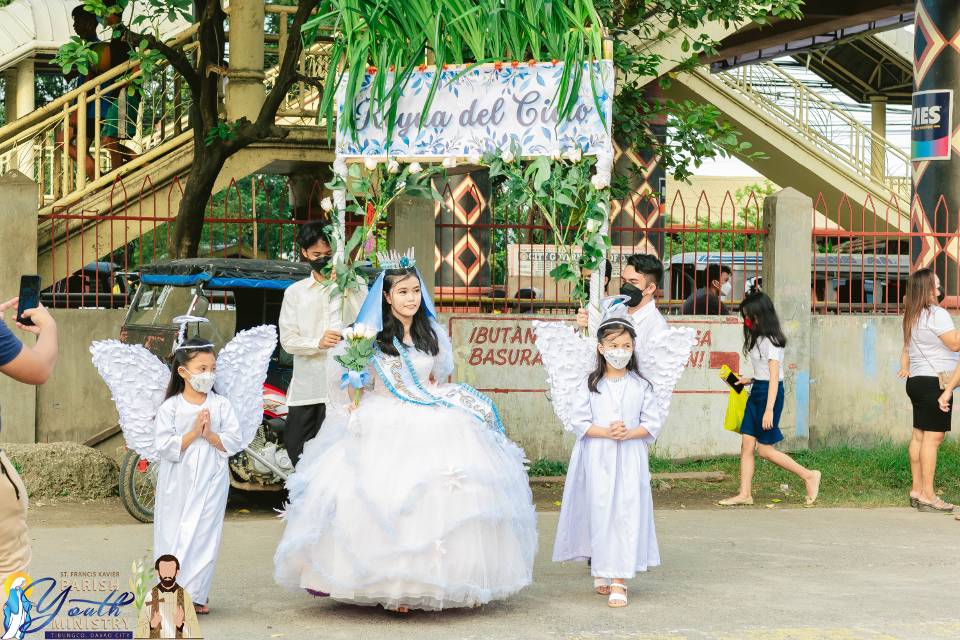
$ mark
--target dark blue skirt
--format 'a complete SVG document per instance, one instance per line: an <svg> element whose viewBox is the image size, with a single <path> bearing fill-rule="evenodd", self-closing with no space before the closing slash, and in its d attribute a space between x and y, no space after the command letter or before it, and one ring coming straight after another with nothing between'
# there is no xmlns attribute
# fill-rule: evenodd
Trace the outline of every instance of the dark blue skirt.
<svg viewBox="0 0 960 640"><path fill-rule="evenodd" d="M779 424L784 404L784 387L782 381L778 383L778 390L773 412L774 416L773 428L765 431L762 426L762 418L766 409L769 381L757 380L753 382L750 394L748 398L741 427L741 434L752 436L761 444L772 445L777 443L785 438L779 428Z"/></svg>

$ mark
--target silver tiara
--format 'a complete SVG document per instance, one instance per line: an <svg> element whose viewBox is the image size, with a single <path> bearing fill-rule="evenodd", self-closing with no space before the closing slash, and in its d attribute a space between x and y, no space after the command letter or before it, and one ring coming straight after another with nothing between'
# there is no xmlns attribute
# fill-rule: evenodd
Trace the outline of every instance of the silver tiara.
<svg viewBox="0 0 960 640"><path fill-rule="evenodd" d="M414 267L416 263L414 256L414 248L410 247L403 255L393 249L386 252L381 252L377 254L378 262L381 269L386 270L405 269Z"/></svg>
<svg viewBox="0 0 960 640"><path fill-rule="evenodd" d="M179 328L177 338L173 352L184 350L212 348L215 346L211 343L192 345L184 345L187 324L192 322L201 323L205 323L210 321L205 317L193 316L189 315L174 317L173 322L179 324Z"/></svg>
<svg viewBox="0 0 960 640"><path fill-rule="evenodd" d="M609 318L601 322L599 329L611 325L621 325L629 328L634 329L634 326L632 322L625 318L615 317L617 318Z"/></svg>
<svg viewBox="0 0 960 640"><path fill-rule="evenodd" d="M601 299L600 303L601 317L601 321L598 327L598 331L606 326L613 325L620 325L634 330L634 325L629 317L629 313L627 309L626 303L629 298L626 296L618 295Z"/></svg>
<svg viewBox="0 0 960 640"><path fill-rule="evenodd" d="M601 319L601 323L617 319L629 322L629 313L626 304L630 297L621 295L617 295L604 298L600 300Z"/></svg>

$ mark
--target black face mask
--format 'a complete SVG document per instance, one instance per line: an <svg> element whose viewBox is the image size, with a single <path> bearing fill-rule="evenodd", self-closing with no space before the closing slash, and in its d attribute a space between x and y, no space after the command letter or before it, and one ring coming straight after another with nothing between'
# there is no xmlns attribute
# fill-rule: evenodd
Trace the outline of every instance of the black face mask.
<svg viewBox="0 0 960 640"><path fill-rule="evenodd" d="M942 303L945 298L945 291L941 290L937 295L937 299L938 303Z"/></svg>
<svg viewBox="0 0 960 640"><path fill-rule="evenodd" d="M644 295L643 291L637 287L629 283L622 283L620 290L620 295L628 296L629 300L626 302L627 306L631 308L640 305L643 299Z"/></svg>
<svg viewBox="0 0 960 640"><path fill-rule="evenodd" d="M325 271L331 260L331 256L323 256L310 261L309 262L313 271L323 274Z"/></svg>

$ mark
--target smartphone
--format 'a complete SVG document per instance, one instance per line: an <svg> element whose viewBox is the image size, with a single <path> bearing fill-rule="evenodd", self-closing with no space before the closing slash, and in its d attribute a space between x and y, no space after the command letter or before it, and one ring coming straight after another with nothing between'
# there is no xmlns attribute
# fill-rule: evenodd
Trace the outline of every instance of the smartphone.
<svg viewBox="0 0 960 640"><path fill-rule="evenodd" d="M744 385L740 383L738 377L732 372L727 375L725 380L729 386L735 390L738 394L743 392L744 388Z"/></svg>
<svg viewBox="0 0 960 640"><path fill-rule="evenodd" d="M21 324L32 327L33 323L29 318L23 318L23 313L28 310L39 307L40 283L40 277L37 275L25 275L21 277L18 307L16 321Z"/></svg>
<svg viewBox="0 0 960 640"><path fill-rule="evenodd" d="M739 394L743 392L745 385L741 384L738 377L727 365L723 365L720 369L720 377L734 390Z"/></svg>

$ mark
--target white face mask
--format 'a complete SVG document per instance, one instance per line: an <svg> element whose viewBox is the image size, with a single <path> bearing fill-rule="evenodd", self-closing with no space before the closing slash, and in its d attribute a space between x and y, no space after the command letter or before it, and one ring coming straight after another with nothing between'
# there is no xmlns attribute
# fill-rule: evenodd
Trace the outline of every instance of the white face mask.
<svg viewBox="0 0 960 640"><path fill-rule="evenodd" d="M609 349L602 352L603 357L610 366L617 370L625 369L629 363L632 356L633 352L627 349Z"/></svg>
<svg viewBox="0 0 960 640"><path fill-rule="evenodd" d="M213 388L215 381L215 373L211 372L204 372L194 374L190 373L190 377L188 381L190 385L196 392L205 394L210 392Z"/></svg>
<svg viewBox="0 0 960 640"><path fill-rule="evenodd" d="M724 283L721 287L720 291L723 298L727 298L729 299L732 293L732 284L729 280Z"/></svg>

